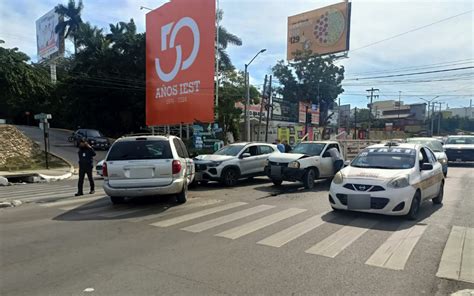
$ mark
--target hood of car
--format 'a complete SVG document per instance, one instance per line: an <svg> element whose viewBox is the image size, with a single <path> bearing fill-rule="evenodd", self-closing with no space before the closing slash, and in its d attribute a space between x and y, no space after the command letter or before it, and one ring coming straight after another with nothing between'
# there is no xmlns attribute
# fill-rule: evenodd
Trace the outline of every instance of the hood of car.
<svg viewBox="0 0 474 296"><path fill-rule="evenodd" d="M305 154L289 153L276 153L269 156L269 161L281 163L288 163L292 161L300 159L306 156Z"/></svg>
<svg viewBox="0 0 474 296"><path fill-rule="evenodd" d="M446 159L447 157L445 153L446 152L433 152L438 160L441 159Z"/></svg>
<svg viewBox="0 0 474 296"><path fill-rule="evenodd" d="M362 179L391 180L396 177L401 176L407 175L410 171L410 169L374 169L362 168L349 166L340 171L346 179Z"/></svg>
<svg viewBox="0 0 474 296"><path fill-rule="evenodd" d="M474 144L446 144L442 147L444 147L444 149L455 149L459 150L468 149L474 149Z"/></svg>
<svg viewBox="0 0 474 296"><path fill-rule="evenodd" d="M210 154L202 154L204 155L200 155L195 158L196 161L205 162L220 162L236 158L235 156L220 155Z"/></svg>

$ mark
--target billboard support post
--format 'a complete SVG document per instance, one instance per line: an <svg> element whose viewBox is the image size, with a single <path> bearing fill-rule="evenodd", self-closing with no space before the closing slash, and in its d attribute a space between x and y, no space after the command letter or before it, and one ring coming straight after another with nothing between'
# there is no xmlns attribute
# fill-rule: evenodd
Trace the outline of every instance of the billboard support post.
<svg viewBox="0 0 474 296"><path fill-rule="evenodd" d="M257 139L255 140L259 141L260 139L261 124L262 120L262 115L264 107L264 103L265 103L267 99L266 96L267 76L267 75L265 75L264 83L263 87L262 96L262 100L260 104L260 108L259 119L258 128Z"/></svg>

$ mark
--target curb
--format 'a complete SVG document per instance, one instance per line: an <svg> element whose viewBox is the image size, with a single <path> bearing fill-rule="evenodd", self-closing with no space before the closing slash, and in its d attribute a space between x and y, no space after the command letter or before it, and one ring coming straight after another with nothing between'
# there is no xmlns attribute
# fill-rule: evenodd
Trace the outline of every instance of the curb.
<svg viewBox="0 0 474 296"><path fill-rule="evenodd" d="M69 161L62 157L56 154L49 152L48 151L49 154L54 156L60 159L64 162L69 166L69 172L65 174L58 176L49 176L44 174L40 174L38 173L37 175L48 182L55 181L63 180L72 177L73 174L75 170L74 167Z"/></svg>

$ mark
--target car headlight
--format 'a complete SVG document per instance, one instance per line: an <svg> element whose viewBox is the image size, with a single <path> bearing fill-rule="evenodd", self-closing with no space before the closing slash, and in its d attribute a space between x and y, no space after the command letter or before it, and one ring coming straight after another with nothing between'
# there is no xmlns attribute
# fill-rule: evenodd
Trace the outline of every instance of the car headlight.
<svg viewBox="0 0 474 296"><path fill-rule="evenodd" d="M439 162L442 164L446 164L447 163L447 159L445 158L441 158L443 159L439 159Z"/></svg>
<svg viewBox="0 0 474 296"><path fill-rule="evenodd" d="M220 165L223 161L215 161L211 163L207 166L212 167L216 167Z"/></svg>
<svg viewBox="0 0 474 296"><path fill-rule="evenodd" d="M332 181L335 184L342 184L343 182L343 175L341 171L338 171L334 177Z"/></svg>
<svg viewBox="0 0 474 296"><path fill-rule="evenodd" d="M297 161L293 161L289 163L288 166L290 168L300 168L300 163Z"/></svg>
<svg viewBox="0 0 474 296"><path fill-rule="evenodd" d="M409 180L408 176L403 176L401 177L397 177L391 180L387 185L388 187L397 189L398 188L403 188L409 186Z"/></svg>

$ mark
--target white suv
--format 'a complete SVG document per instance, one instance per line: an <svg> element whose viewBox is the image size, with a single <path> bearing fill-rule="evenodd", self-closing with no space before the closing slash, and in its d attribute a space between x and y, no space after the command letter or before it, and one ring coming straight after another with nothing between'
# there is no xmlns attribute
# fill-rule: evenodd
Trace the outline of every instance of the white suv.
<svg viewBox="0 0 474 296"><path fill-rule="evenodd" d="M276 145L264 143L235 143L222 148L213 154L207 155L200 155L194 159L196 167L196 176L195 180L204 183L211 181L218 181L227 186L234 186L239 179L264 175L265 163L269 155L273 153L280 153Z"/></svg>
<svg viewBox="0 0 474 296"><path fill-rule="evenodd" d="M110 197L113 203L122 203L126 197L150 196L176 194L178 203L182 203L186 202L188 185L194 180L194 162L189 157L186 147L180 138L172 136L141 136L139 137L123 137L117 140L111 147L103 164L104 190Z"/></svg>

